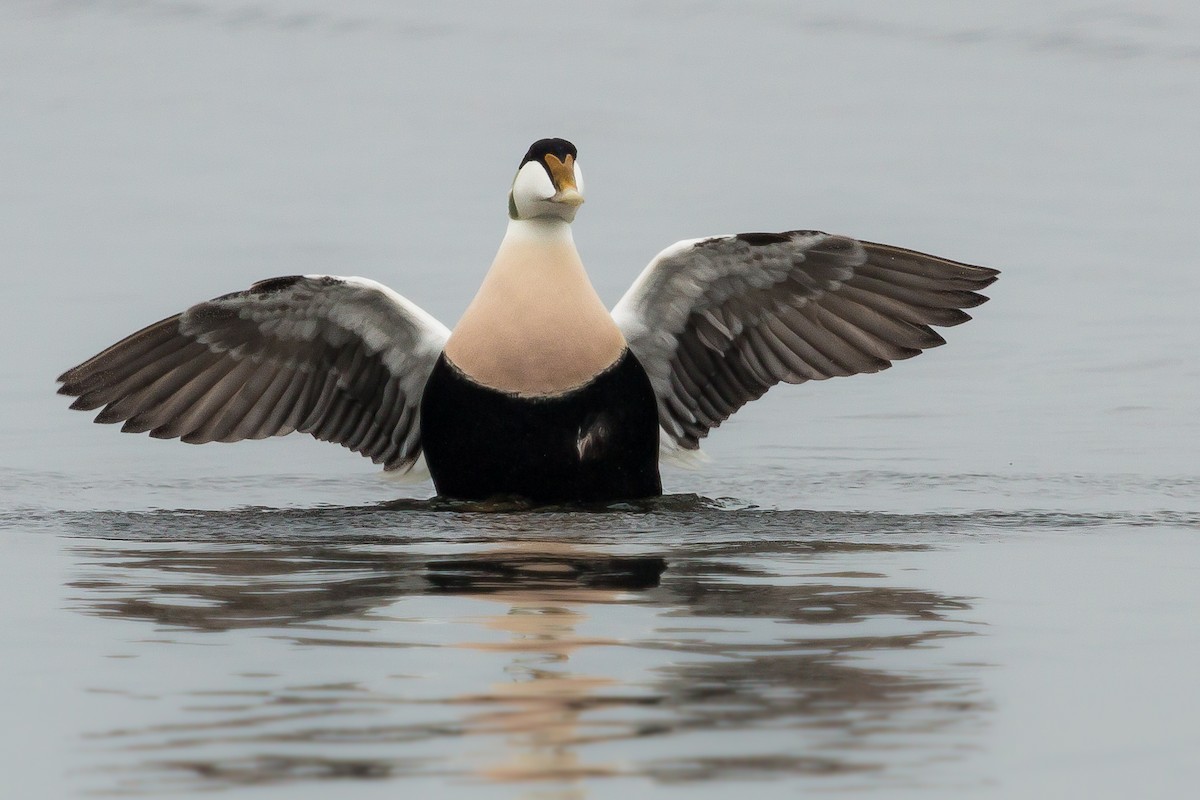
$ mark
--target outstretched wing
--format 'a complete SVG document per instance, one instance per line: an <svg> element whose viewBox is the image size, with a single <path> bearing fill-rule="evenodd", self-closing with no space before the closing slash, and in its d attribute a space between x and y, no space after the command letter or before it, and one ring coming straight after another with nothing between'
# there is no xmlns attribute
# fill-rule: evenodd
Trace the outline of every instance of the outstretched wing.
<svg viewBox="0 0 1200 800"><path fill-rule="evenodd" d="M778 382L798 383L879 370L945 342L930 326L953 326L971 319L962 309L977 306L988 299L975 292L996 280L998 272L904 249L813 231L748 233L679 242L663 251L650 263L612 312L615 320L650 377L658 399L660 422L670 441L683 449L696 450L702 437L749 401L757 398Z"/></svg>
<svg viewBox="0 0 1200 800"><path fill-rule="evenodd" d="M450 331L406 298L371 280L330 276L292 276L260 281L247 290L218 297L156 323L128 337L60 376L59 393L78 397L70 407L86 411L104 407L95 420L102 423L124 422L123 432L148 432L155 438L180 438L187 443L229 442L304 432L356 451L391 470L408 469L419 455L419 406L423 388Z"/></svg>

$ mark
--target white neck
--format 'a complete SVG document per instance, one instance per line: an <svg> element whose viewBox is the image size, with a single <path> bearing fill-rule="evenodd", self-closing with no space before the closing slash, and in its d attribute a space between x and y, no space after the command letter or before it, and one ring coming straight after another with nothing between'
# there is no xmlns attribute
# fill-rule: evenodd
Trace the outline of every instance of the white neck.
<svg viewBox="0 0 1200 800"><path fill-rule="evenodd" d="M462 371L482 385L523 395L554 395L582 386L616 361L623 353L626 342L589 281L574 243L570 224L558 218L511 220L497 255L479 290L445 346L445 355Z"/></svg>
<svg viewBox="0 0 1200 800"><path fill-rule="evenodd" d="M502 250L506 244L520 242L539 242L549 244L568 244L574 248L574 242L571 223L559 218L551 217L539 217L530 219L510 219L501 246Z"/></svg>

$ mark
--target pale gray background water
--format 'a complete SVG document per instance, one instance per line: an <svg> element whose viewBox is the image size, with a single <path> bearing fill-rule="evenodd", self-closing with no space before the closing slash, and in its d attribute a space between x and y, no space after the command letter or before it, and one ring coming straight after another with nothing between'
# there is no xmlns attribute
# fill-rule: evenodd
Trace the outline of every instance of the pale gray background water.
<svg viewBox="0 0 1200 800"><path fill-rule="evenodd" d="M1188 796L1198 780L1200 529L1197 216L1200 211L1200 11L1186 2L835 2L470 4L219 0L10 2L0 5L0 235L7 288L0 298L0 643L0 797L219 790L256 797L390 797L435 789L474 796L566 798L846 792L877 796ZM450 324L465 306L503 233L506 186L528 142L552 134L578 143L589 195L575 232L601 296L614 302L652 254L681 237L814 226L1004 269L974 322L946 333L951 344L883 374L775 390L714 434L704 470L666 474L669 492L732 499L716 505L681 497L653 509L594 514L470 514L376 502L431 494L428 484L399 487L344 450L299 438L197 449L95 427L51 393L54 375L143 324L264 277L302 272L362 274L389 284Z"/></svg>

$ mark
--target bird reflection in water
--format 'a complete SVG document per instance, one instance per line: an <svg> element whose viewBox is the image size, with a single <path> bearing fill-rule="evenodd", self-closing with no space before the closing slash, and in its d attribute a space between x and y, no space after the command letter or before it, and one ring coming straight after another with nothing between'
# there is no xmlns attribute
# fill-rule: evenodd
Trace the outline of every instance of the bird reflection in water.
<svg viewBox="0 0 1200 800"><path fill-rule="evenodd" d="M620 685L616 678L571 672L568 663L573 652L590 647L619 647L621 640L581 636L577 629L588 620L587 607L592 604L620 602L626 592L656 588L667 563L662 557L629 558L589 552L577 546L544 542L510 545L477 559L430 562L431 581L440 591L478 595L502 606L500 613L483 618L487 628L509 635L505 642L462 642L463 648L512 654L507 681L494 684L486 695L463 695L458 702L490 708L467 717L467 730L508 735L513 755L484 765L479 774L494 780L575 780L586 777L616 774L619 770L611 765L585 764L574 746L580 739L581 716L606 700L602 693Z"/></svg>
<svg viewBox="0 0 1200 800"><path fill-rule="evenodd" d="M229 647L228 663L247 640L232 631L256 631L256 647L273 647L274 670L257 676L181 670L158 696L160 722L99 730L91 739L107 746L115 793L292 783L334 778L404 779L436 776L507 782L533 781L556 797L581 797L589 779L616 774L666 782L773 776L848 776L902 770L924 760L952 758L963 746L962 734L985 708L972 673L955 674L934 658L937 640L970 632L963 600L900 585L886 574L828 569L912 546L863 535L862 517L730 515L717 522L684 516L654 520L632 514L459 516L415 533L412 518L342 515L346 528L330 531L335 512L258 515L254 533L239 532L242 511L203 516L161 531L161 515L126 515L108 540L92 534L75 546L81 574L73 583L81 612L155 624L154 639L140 628L129 636L152 657L184 660L189 648L149 651L201 642ZM314 658L327 670L332 656L340 680L314 685L302 682ZM95 688L109 692L132 691L134 670ZM910 657L891 667L885 654L902 651L933 663L922 671ZM709 539L687 540L692 527L710 531ZM712 539L718 522L737 535Z"/></svg>

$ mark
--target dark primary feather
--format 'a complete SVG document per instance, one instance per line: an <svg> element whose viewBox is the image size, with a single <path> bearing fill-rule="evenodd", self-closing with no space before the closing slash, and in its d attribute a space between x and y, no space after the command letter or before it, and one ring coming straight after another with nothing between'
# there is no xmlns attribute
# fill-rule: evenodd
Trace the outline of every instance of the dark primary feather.
<svg viewBox="0 0 1200 800"><path fill-rule="evenodd" d="M612 312L632 348L651 377L659 402L660 423L677 446L696 450L700 439L741 407L780 382L796 383L877 371L945 342L930 326L954 326L971 318L963 311L988 300L976 292L996 280L998 272L900 248L812 231L793 231L782 233L748 233L677 243L654 259Z"/></svg>
<svg viewBox="0 0 1200 800"><path fill-rule="evenodd" d="M187 443L228 442L305 432L319 439L339 443L391 469L405 469L419 457L419 404L421 391L448 334L445 328L404 298L369 280L323 276L295 276L261 281L245 291L224 295L146 327L61 375L59 393L77 397L71 408L99 411L96 422L123 423L123 432L147 432L155 438L180 438Z"/></svg>

